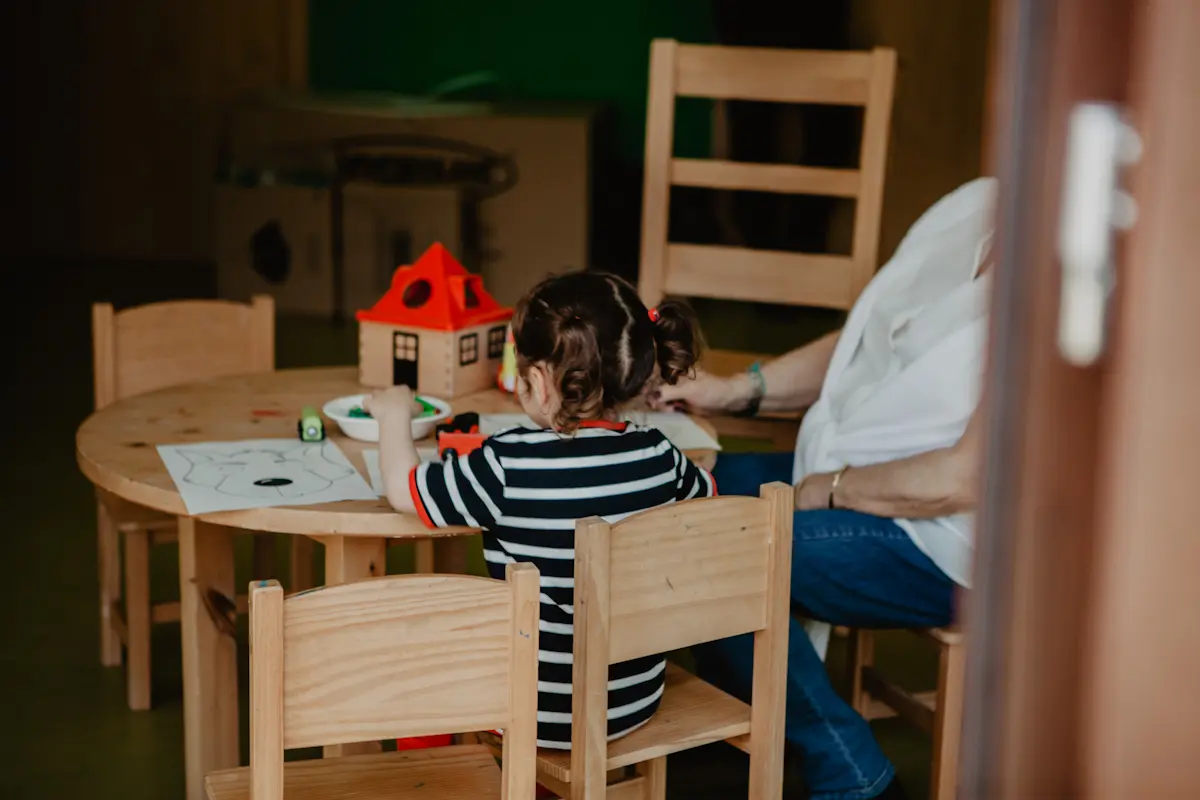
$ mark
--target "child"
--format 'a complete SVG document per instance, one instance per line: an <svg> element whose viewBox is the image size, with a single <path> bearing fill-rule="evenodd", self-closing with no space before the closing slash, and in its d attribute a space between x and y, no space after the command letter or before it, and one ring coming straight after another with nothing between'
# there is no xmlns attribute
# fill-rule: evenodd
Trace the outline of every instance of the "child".
<svg viewBox="0 0 1200 800"><path fill-rule="evenodd" d="M389 501L396 510L418 513L429 526L463 525L483 528L484 554L491 577L502 578L508 561L534 562L541 574L538 721L538 746L570 749L574 540L576 519L599 515L611 523L652 507L716 493L711 475L693 464L657 430L619 422L622 409L662 381L673 383L691 370L698 357L699 337L691 314L684 306L669 303L648 312L631 285L612 275L580 271L546 280L531 291L514 310L513 333L518 365L517 396L536 429L518 428L493 435L463 459L449 454L443 463L420 464L411 437L412 392L397 386L367 400L369 411L379 420L381 468ZM610 666L608 731L610 740L631 732L652 717L663 691L665 658L652 656Z"/></svg>

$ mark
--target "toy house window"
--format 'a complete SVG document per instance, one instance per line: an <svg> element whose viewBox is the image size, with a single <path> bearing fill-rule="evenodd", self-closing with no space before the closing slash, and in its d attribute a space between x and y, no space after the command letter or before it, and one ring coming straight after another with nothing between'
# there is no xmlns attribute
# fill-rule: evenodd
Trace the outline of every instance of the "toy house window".
<svg viewBox="0 0 1200 800"><path fill-rule="evenodd" d="M501 326L490 329L488 333L488 359L497 359L502 358L506 335L506 326Z"/></svg>
<svg viewBox="0 0 1200 800"><path fill-rule="evenodd" d="M394 346L395 350L394 357L396 361L417 361L418 355L418 342L419 340L417 335L397 333L394 336Z"/></svg>
<svg viewBox="0 0 1200 800"><path fill-rule="evenodd" d="M478 334L472 333L463 336L459 339L460 351L460 366L466 366L477 362L479 353L478 338Z"/></svg>
<svg viewBox="0 0 1200 800"><path fill-rule="evenodd" d="M474 308L478 308L480 304L479 298L470 282L464 284L464 307L469 309Z"/></svg>

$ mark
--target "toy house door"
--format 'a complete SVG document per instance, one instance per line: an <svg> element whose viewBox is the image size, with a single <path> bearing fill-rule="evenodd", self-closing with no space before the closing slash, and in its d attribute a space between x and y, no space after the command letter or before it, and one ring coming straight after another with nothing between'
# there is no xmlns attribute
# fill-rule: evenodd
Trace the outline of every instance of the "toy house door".
<svg viewBox="0 0 1200 800"><path fill-rule="evenodd" d="M393 385L406 385L416 391L419 371L419 336L413 333L395 332L393 336Z"/></svg>

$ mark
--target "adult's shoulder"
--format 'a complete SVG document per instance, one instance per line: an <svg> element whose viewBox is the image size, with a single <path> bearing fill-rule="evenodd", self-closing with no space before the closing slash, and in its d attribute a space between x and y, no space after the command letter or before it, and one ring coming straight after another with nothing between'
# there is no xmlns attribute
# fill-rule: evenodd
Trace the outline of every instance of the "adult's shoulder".
<svg viewBox="0 0 1200 800"><path fill-rule="evenodd" d="M973 223L981 227L981 236L985 230L990 231L992 224L991 216L994 208L999 182L993 177L985 176L968 181L937 200L913 223L897 248L897 255L914 244L946 230L967 223Z"/></svg>

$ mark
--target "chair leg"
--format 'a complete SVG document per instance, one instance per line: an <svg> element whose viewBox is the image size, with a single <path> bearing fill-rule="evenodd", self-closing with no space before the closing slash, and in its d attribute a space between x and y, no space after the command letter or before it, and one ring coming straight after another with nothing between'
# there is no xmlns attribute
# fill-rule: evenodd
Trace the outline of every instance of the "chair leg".
<svg viewBox="0 0 1200 800"><path fill-rule="evenodd" d="M663 756L636 765L637 773L645 778L645 785L644 800L665 800L666 790L667 758Z"/></svg>
<svg viewBox="0 0 1200 800"><path fill-rule="evenodd" d="M306 536L298 535L289 536L291 548L290 571L290 592L303 591L312 588L314 584L313 571L313 540Z"/></svg>
<svg viewBox="0 0 1200 800"><path fill-rule="evenodd" d="M937 704L935 713L933 736L933 765L930 786L930 800L950 800L956 796L963 707L963 695L966 649L963 643L942 646L940 654Z"/></svg>
<svg viewBox="0 0 1200 800"><path fill-rule="evenodd" d="M268 533L258 533L253 536L252 575L255 580L277 578L276 547L276 538L274 534Z"/></svg>
<svg viewBox="0 0 1200 800"><path fill-rule="evenodd" d="M119 666L121 662L121 642L112 618L114 605L121 600L120 538L116 525L103 503L97 501L98 557L100 644L100 661L103 666Z"/></svg>
<svg viewBox="0 0 1200 800"><path fill-rule="evenodd" d="M874 665L874 638L873 631L866 629L852 629L850 632L847 662L849 671L849 699L851 707L861 715L866 716L871 700L870 695L863 689L863 668Z"/></svg>
<svg viewBox="0 0 1200 800"><path fill-rule="evenodd" d="M444 574L467 574L468 564L468 540L464 537L448 537L429 541L433 543L434 557L434 571Z"/></svg>
<svg viewBox="0 0 1200 800"><path fill-rule="evenodd" d="M125 534L125 600L127 635L127 702L131 710L148 710L151 706L151 609L149 585L150 571L149 566L150 534L144 530Z"/></svg>

